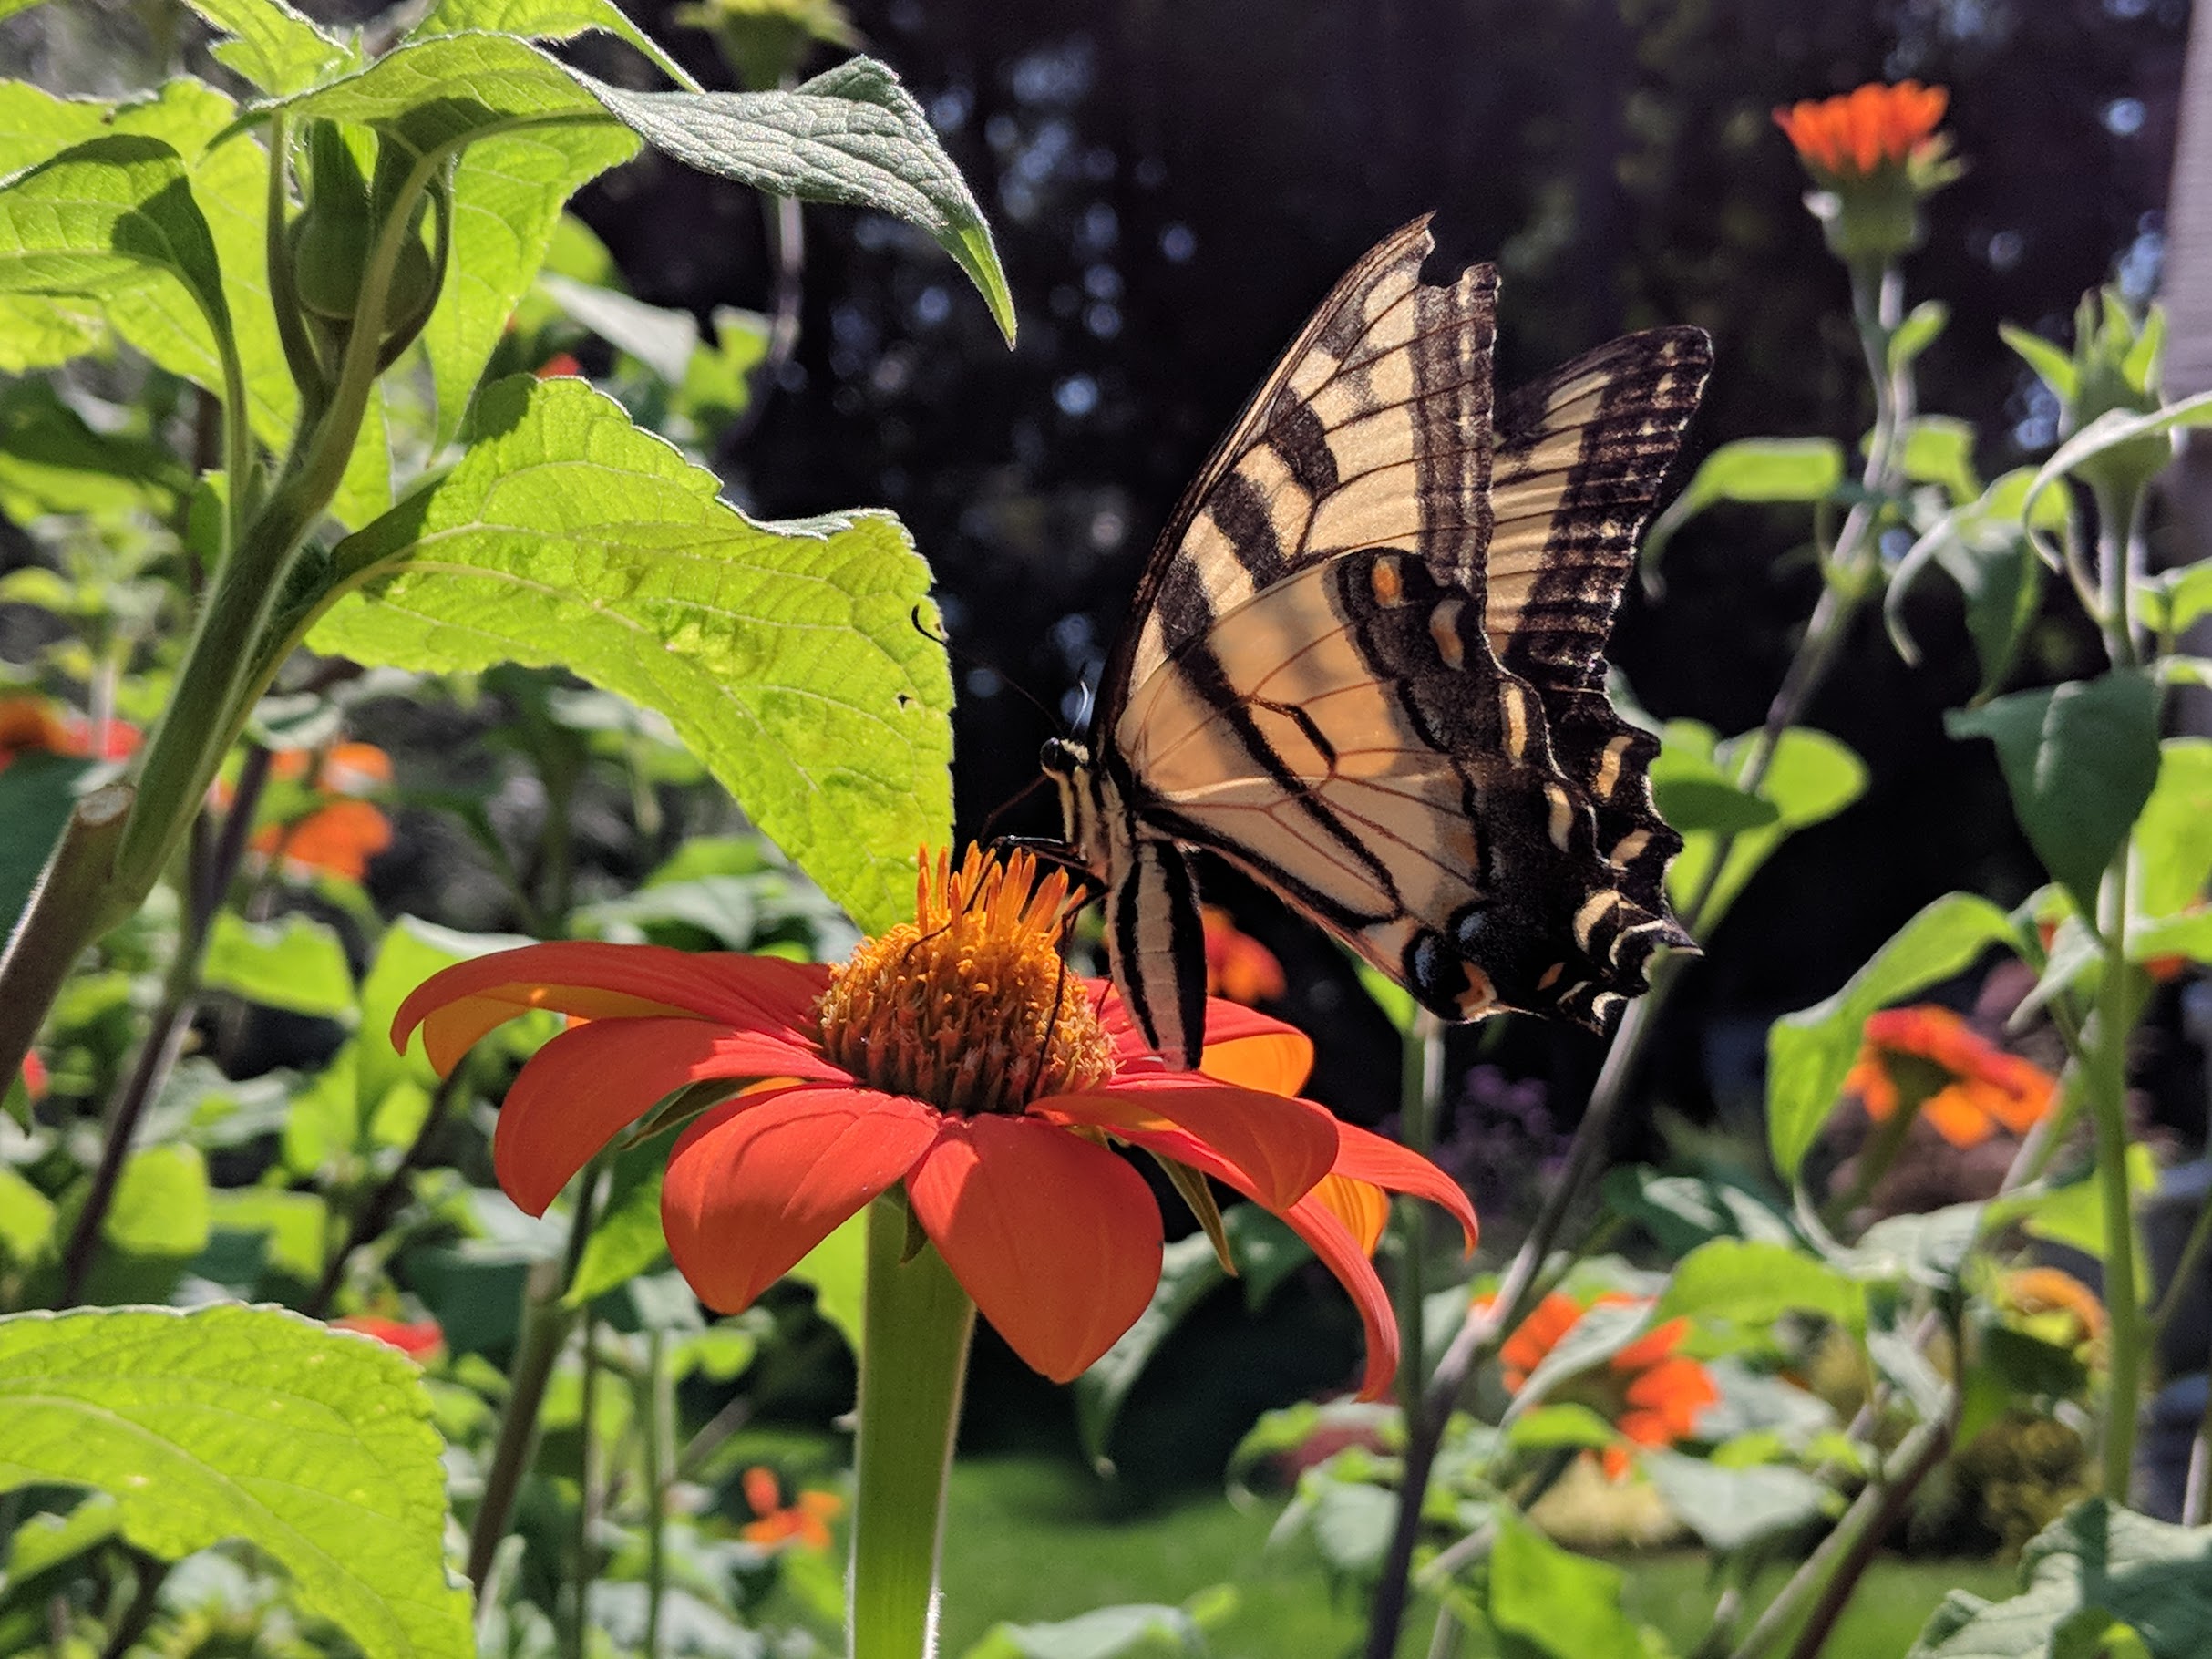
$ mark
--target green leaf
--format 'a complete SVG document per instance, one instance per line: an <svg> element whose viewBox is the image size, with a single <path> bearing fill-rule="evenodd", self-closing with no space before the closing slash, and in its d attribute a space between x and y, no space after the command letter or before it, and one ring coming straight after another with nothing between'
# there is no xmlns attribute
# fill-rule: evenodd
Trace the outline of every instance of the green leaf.
<svg viewBox="0 0 2212 1659"><path fill-rule="evenodd" d="M1830 1265L1785 1244L1722 1238L1700 1246L1677 1266L1651 1316L1654 1324L1682 1316L1725 1319L1740 1324L1767 1324L1787 1312L1815 1313L1855 1333L1864 1330L1867 1314L1865 1293L1857 1283Z"/></svg>
<svg viewBox="0 0 2212 1659"><path fill-rule="evenodd" d="M539 288L573 322L638 361L662 381L681 384L701 343L697 322L688 310L674 310L646 304L615 289L573 282L548 273L539 279Z"/></svg>
<svg viewBox="0 0 2212 1659"><path fill-rule="evenodd" d="M1506 1437L1507 1446L1517 1451L1547 1450L1562 1448L1605 1448L1613 1446L1620 1437L1611 1423L1584 1404L1569 1402L1540 1406L1513 1419Z"/></svg>
<svg viewBox="0 0 2212 1659"><path fill-rule="evenodd" d="M348 59L351 54L346 45L281 0L186 0L193 11L234 38L213 48L217 59L265 92L283 96L307 88Z"/></svg>
<svg viewBox="0 0 2212 1659"><path fill-rule="evenodd" d="M281 1310L221 1304L190 1313L133 1308L0 1318L0 1411L9 1428L0 1446L0 1489L59 1482L107 1492L120 1505L123 1532L136 1547L172 1561L230 1537L245 1540L286 1569L302 1608L336 1623L371 1659L461 1659L474 1652L467 1593L445 1565L446 1506L441 1440L428 1424L428 1403L413 1365L395 1350L370 1339L336 1333Z"/></svg>
<svg viewBox="0 0 2212 1659"><path fill-rule="evenodd" d="M1747 438L1723 444L1707 456L1681 494L1653 522L1644 540L1643 562L1647 572L1655 568L1666 543L1687 522L1718 502L1770 503L1819 501L1832 496L1845 480L1845 454L1840 445L1825 438Z"/></svg>
<svg viewBox="0 0 2212 1659"><path fill-rule="evenodd" d="M355 1003L354 984L341 940L330 925L296 913L273 923L252 923L226 910L217 914L211 932L202 979L208 989L227 991L255 1003L297 1013L334 1018L351 1015Z"/></svg>
<svg viewBox="0 0 2212 1659"><path fill-rule="evenodd" d="M2143 621L2161 633L2178 635L2199 618L2212 611L2212 561L2199 561L2137 584L2136 592Z"/></svg>
<svg viewBox="0 0 2212 1659"><path fill-rule="evenodd" d="M1942 1292L1953 1289L1983 1231L1987 1207L1980 1202L1961 1202L1929 1212L1885 1217L1872 1224L1841 1260L1853 1276L1867 1282L1908 1281Z"/></svg>
<svg viewBox="0 0 2212 1659"><path fill-rule="evenodd" d="M636 48L679 86L696 91L697 82L610 0L439 0L406 36L409 41L474 31L561 42L593 31L611 33Z"/></svg>
<svg viewBox="0 0 2212 1659"><path fill-rule="evenodd" d="M267 1264L296 1282L314 1286L324 1270L329 1212L325 1200L317 1194L264 1188L218 1190L211 1195L211 1227L215 1232L231 1232L265 1238Z"/></svg>
<svg viewBox="0 0 2212 1659"><path fill-rule="evenodd" d="M2085 461L2138 439L2212 424L2212 391L2207 391L2145 414L2114 408L2099 416L2057 448L2039 469L2027 495L2031 509L2038 496L2058 479L2079 470Z"/></svg>
<svg viewBox="0 0 2212 1659"><path fill-rule="evenodd" d="M1644 1303L1619 1304L1600 1303L1587 1307L1563 1337L1548 1351L1515 1395L1507 1414L1507 1420L1535 1407L1555 1386L1604 1362L1643 1334L1652 1324L1652 1308Z"/></svg>
<svg viewBox="0 0 2212 1659"><path fill-rule="evenodd" d="M1949 321L1949 308L1940 301L1929 300L1916 305L1890 335L1887 353L1888 363L1892 374L1900 373L1913 363L1940 335Z"/></svg>
<svg viewBox="0 0 2212 1659"><path fill-rule="evenodd" d="M1015 336L1015 314L989 229L967 185L941 148L923 112L888 67L859 57L804 83L793 92L638 94L579 77L607 108L656 148L695 168L777 194L874 209L924 228L953 257L982 293L1009 345Z"/></svg>
<svg viewBox="0 0 2212 1659"><path fill-rule="evenodd" d="M103 299L172 283L199 311L219 340L230 339L231 324L215 244L190 187L183 159L170 144L155 137L121 133L84 141L0 186L0 292Z"/></svg>
<svg viewBox="0 0 2212 1659"><path fill-rule="evenodd" d="M856 1358L862 1353L866 1264L866 1213L864 1210L839 1225L792 1269L788 1276L813 1287L817 1313L839 1331Z"/></svg>
<svg viewBox="0 0 2212 1659"><path fill-rule="evenodd" d="M593 1227L564 1301L570 1307L581 1307L604 1293L658 1267L668 1254L659 1212L665 1162L680 1130L669 1129L625 1149L615 1160L605 1209Z"/></svg>
<svg viewBox="0 0 2212 1659"><path fill-rule="evenodd" d="M2014 941L2011 918L1989 902L1970 894L1952 893L1932 902L1905 924L1837 994L1813 1007L1784 1016L1770 1028L1768 1042L1767 1113L1770 1152L1784 1178L1793 1180L1836 1103L1845 1078L1858 1051L1865 1020L1874 1012L1964 970L1991 944Z"/></svg>
<svg viewBox="0 0 2212 1659"><path fill-rule="evenodd" d="M1800 1528L1822 1518L1837 1502L1830 1488L1812 1475L1790 1466L1771 1464L1730 1468L1667 1449L1646 1450L1639 1459L1639 1468L1653 1484L1669 1509L1712 1550L1725 1552L1780 1531Z"/></svg>
<svg viewBox="0 0 2212 1659"><path fill-rule="evenodd" d="M2212 871L2212 741L2198 737L2175 737L2162 742L2156 782L2135 825L2135 869L2130 885L2131 902L2141 915L2155 918L2175 914L2200 899Z"/></svg>
<svg viewBox="0 0 2212 1659"><path fill-rule="evenodd" d="M962 1659L1176 1659L1183 1654L1197 1659L1209 1652L1198 1623L1182 1608L1159 1604L1131 1604L1096 1609L1065 1621L1027 1624L1000 1623Z"/></svg>
<svg viewBox="0 0 2212 1659"><path fill-rule="evenodd" d="M412 1036L405 1057L393 1052L388 1033L399 1005L413 990L434 974L458 962L532 942L520 936L460 933L404 913L385 933L360 987L359 1093L372 1109L403 1078L428 1090L438 1081L425 1052L419 1029Z"/></svg>
<svg viewBox="0 0 2212 1659"><path fill-rule="evenodd" d="M1115 1424L1131 1389L1164 1341L1181 1322L1227 1278L1210 1242L1202 1231L1168 1243L1164 1250L1159 1281L1145 1312L1100 1358L1077 1378L1074 1387L1079 1440L1086 1456L1103 1475L1114 1469L1107 1450Z"/></svg>
<svg viewBox="0 0 2212 1659"><path fill-rule="evenodd" d="M1982 491L1972 463L1976 435L1971 424L1950 417L1923 416L1911 420L1906 430L1900 463L1905 477L1911 481L1942 485L1955 505L1974 501Z"/></svg>
<svg viewBox="0 0 2212 1659"><path fill-rule="evenodd" d="M2010 323L1999 323L1999 334L2003 342L2013 350L2063 404L2072 404L2078 389L2078 376L2072 356L2061 347L2035 334Z"/></svg>
<svg viewBox="0 0 2212 1659"><path fill-rule="evenodd" d="M0 388L0 511L21 525L46 514L87 514L135 510L167 519L192 486L189 474L163 446L122 435L95 432L45 379L30 379Z"/></svg>
<svg viewBox="0 0 2212 1659"><path fill-rule="evenodd" d="M1709 933L1757 871L1791 834L1830 819L1859 798L1868 778L1864 763L1838 739L1809 727L1788 727L1780 735L1756 795L1769 813L1764 821L1737 830L1726 860L1693 922ZM1703 891L1723 835L1715 830L1678 825L1684 831L1684 849L1667 872L1670 896L1680 906L1687 906ZM1739 790L1761 737L1753 731L1715 747L1712 769L1726 787Z"/></svg>
<svg viewBox="0 0 2212 1659"><path fill-rule="evenodd" d="M55 1204L14 1169L0 1163L0 1258L19 1266L28 1265L43 1255L53 1239L57 1212Z"/></svg>
<svg viewBox="0 0 2212 1659"><path fill-rule="evenodd" d="M2086 1178L2059 1188L2034 1201L2021 1217L2022 1230L2031 1236L2078 1251L2101 1262L2105 1252L2104 1190L2101 1180ZM2156 1190L2159 1175L2155 1154L2146 1145L2131 1144L2126 1157L2127 1187L2133 1199L2139 1201ZM2139 1237L2135 1250L2138 1262L2145 1259Z"/></svg>
<svg viewBox="0 0 2212 1659"><path fill-rule="evenodd" d="M1987 737L1993 741L2021 826L2050 874L2069 889L2084 915L2095 913L2099 881L2154 788L2160 767L2158 727L2160 696L2155 681L2138 670L2114 670L2094 680L2013 694L1975 709L1951 711L1945 723L1952 737Z"/></svg>
<svg viewBox="0 0 2212 1659"><path fill-rule="evenodd" d="M975 283L1011 343L1014 314L988 226L923 113L889 69L869 58L855 58L790 90L751 93L632 92L568 68L534 46L508 36L468 33L406 44L362 71L278 105L297 114L375 126L426 157L554 118L595 125L612 116L655 148L694 167L780 196L877 210L921 227L945 247Z"/></svg>
<svg viewBox="0 0 2212 1659"><path fill-rule="evenodd" d="M545 127L487 139L466 150L454 170L454 249L445 289L421 338L432 369L438 417L437 442L448 442L459 428L472 392L509 317L536 276L567 200L590 179L633 156L639 147L634 136L617 127Z"/></svg>
<svg viewBox="0 0 2212 1659"><path fill-rule="evenodd" d="M1518 1639L1524 1650L1551 1655L1556 1659L1646 1659L1643 1642L1620 1605L1623 1574L1619 1568L1559 1548L1502 1503L1492 1511L1497 1532L1487 1561L1486 1612L1497 1631Z"/></svg>
<svg viewBox="0 0 2212 1659"><path fill-rule="evenodd" d="M206 1247L211 1229L211 1210L206 1164L198 1148L189 1145L148 1146L133 1152L125 1164L102 1226L102 1237L118 1250L133 1255L178 1258L194 1256Z"/></svg>
<svg viewBox="0 0 2212 1659"><path fill-rule="evenodd" d="M2000 1603L1953 1589L1925 1626L1907 1659L2091 1659L2091 1655L2121 1651L2107 1633L2115 1623L2133 1633L2151 1659L2193 1659L2212 1646L2212 1529L2173 1526L2094 1499L2071 1510L2029 1542L2021 1557L2022 1593Z"/></svg>
<svg viewBox="0 0 2212 1659"><path fill-rule="evenodd" d="M1391 1538L1398 1505L1395 1493L1359 1480L1336 1480L1322 1487L1316 1499L1311 1525L1316 1547L1329 1566L1347 1577L1362 1580L1372 1578L1380 1566Z"/></svg>
<svg viewBox="0 0 2212 1659"><path fill-rule="evenodd" d="M894 518L875 512L784 524L756 523L715 498L716 479L631 423L619 406L579 381L513 377L482 395L476 447L445 478L340 545L334 557L347 570L396 573L332 611L312 636L315 648L370 663L437 671L477 670L502 661L560 665L663 714L762 830L865 928L877 932L911 913L913 849L950 841L950 675L928 597L929 573Z"/></svg>
<svg viewBox="0 0 2212 1659"><path fill-rule="evenodd" d="M1787 1219L1762 1197L1715 1175L1670 1176L1640 1165L1619 1166L1608 1172L1602 1186L1606 1203L1612 1213L1642 1225L1668 1257L1680 1259L1711 1239L1733 1237L1787 1246L1796 1236Z"/></svg>

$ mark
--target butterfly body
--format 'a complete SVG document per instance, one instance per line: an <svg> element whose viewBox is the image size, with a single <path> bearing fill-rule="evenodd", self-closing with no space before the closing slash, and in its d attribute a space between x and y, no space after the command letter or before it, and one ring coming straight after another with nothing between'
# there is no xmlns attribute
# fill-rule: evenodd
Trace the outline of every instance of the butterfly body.
<svg viewBox="0 0 2212 1659"><path fill-rule="evenodd" d="M1273 889L1446 1018L1469 1019L1508 1008L1559 1014L1601 1029L1636 991L1653 949L1687 941L1666 913L1661 881L1680 840L1656 815L1645 774L1657 743L1617 716L1605 696L1601 651L1642 521L1703 382L1709 353L1698 330L1669 329L1612 342L1500 403L1490 391L1497 274L1478 265L1447 288L1417 281L1430 242L1424 220L1388 238L1346 275L1278 364L1185 498L1151 560L1100 690L1090 744L1048 744L1044 764L1061 787L1068 852L1104 885L1112 974L1141 1030L1171 1065L1195 1066L1203 1032L1203 943L1188 848L1219 854Z"/></svg>

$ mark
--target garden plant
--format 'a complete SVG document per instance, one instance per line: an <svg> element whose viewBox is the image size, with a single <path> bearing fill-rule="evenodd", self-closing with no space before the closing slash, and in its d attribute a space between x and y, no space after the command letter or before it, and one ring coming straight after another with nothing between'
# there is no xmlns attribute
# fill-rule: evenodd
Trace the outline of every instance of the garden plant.
<svg viewBox="0 0 2212 1659"><path fill-rule="evenodd" d="M1985 480L1969 420L1922 407L1917 369L1950 319L1906 273L1959 172L1941 88L1878 82L1774 114L1806 176L1805 239L1843 267L1869 422L1848 437L1715 435L1642 540L1641 580L1660 596L1677 534L1723 505L1799 514L1821 583L1763 726L1733 737L1612 702L1652 734L1655 806L1683 841L1664 886L1685 938L1702 946L1788 839L1842 814L1868 785L1859 757L1806 720L1855 628L1921 662L1919 594L1954 589L1980 686L1946 723L1962 754L1991 749L2045 883L2014 905L1961 890L1923 908L1827 998L1771 1025L1757 1156L1685 1133L1666 1167L1617 1158L1650 1045L1701 959L1668 947L1610 1033L1588 1110L1547 1171L1477 1138L1469 1154L1537 1195L1519 1231L1488 1238L1448 1153L1446 1027L1382 973L1357 972L1401 1040L1394 1135L1361 1128L1301 1094L1330 1038L1248 1005L1283 994L1281 965L1212 911L1201 1068L1163 1063L1112 989L1085 881L1010 844L953 840L953 662L922 552L887 510L771 522L729 503L712 464L790 366L801 201L861 213L940 247L1011 345L1016 308L986 219L927 113L828 6L716 0L691 10L743 90L707 90L609 0L443 0L340 31L272 0L189 0L221 69L103 102L0 81L0 512L15 527L0 604L0 1654L805 1654L911 1659L939 1651L945 1496L979 1317L1027 1370L1069 1388L1083 1452L1105 1470L1130 1401L1232 1276L1255 1311L1309 1277L1357 1316L1364 1359L1332 1389L1261 1415L1229 1461L1232 1487L1281 1500L1276 1545L1311 1550L1364 1630L1365 1654L1807 1656L1825 1651L1886 1543L1938 1504L2017 1551L2015 1592L1951 1591L1918 1634L1915 1656L2212 1652L2212 1406L2204 1411L2176 1522L2145 1513L2137 1438L2166 1334L2212 1243L2206 1207L2160 1281L2138 1232L2159 1159L2130 1112L2131 1039L2157 994L2212 963L2212 740L2177 735L2177 689L2212 685L2184 635L2212 611L2212 567L2147 568L2154 486L2212 399L2161 395L2162 314L2110 288L2084 295L2069 342L2004 331L2063 415L2046 456ZM787 283L773 315L645 304L568 201L643 154L757 190ZM986 1634L976 1659L1091 1659L1220 1651L1234 1595L1143 1600ZM1662 1633L1623 1603L1624 1567L1571 1525L1573 1503L1651 1515L1701 1552L1695 1634ZM850 1416L849 1465L758 1454L758 1419L825 1391ZM473 898L443 914L392 913L365 882L375 860L465 863ZM1918 1208L1898 1196L1919 1165L1996 1150L1986 1191ZM2103 652L2051 685L2036 634L2056 615ZM581 36L632 55L619 81L577 67Z"/></svg>

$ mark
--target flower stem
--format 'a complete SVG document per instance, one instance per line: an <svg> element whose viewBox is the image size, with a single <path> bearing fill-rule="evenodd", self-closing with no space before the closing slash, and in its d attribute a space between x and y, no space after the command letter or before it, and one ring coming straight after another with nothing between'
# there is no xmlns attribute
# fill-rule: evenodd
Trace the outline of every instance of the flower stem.
<svg viewBox="0 0 2212 1659"><path fill-rule="evenodd" d="M2127 1170L2126 1046L2135 1011L2135 971L2125 958L2124 933L2126 911L2127 849L2124 846L2107 872L2104 887L2105 949L2087 1078L2095 1143L2095 1170L2104 1215L2105 1300L2109 1320L2107 1392L2103 1458L2104 1495L2117 1504L2128 1501L2145 1334L2135 1255L2135 1233Z"/></svg>
<svg viewBox="0 0 2212 1659"><path fill-rule="evenodd" d="M581 1314L580 1351L582 1371L578 1436L577 1470L578 1490L574 1563L568 1590L571 1623L565 1633L564 1652L573 1659L584 1659L588 1643L590 1587L594 1574L593 1540L600 1499L594 1452L594 1424L602 1367L596 1351L595 1316L588 1306Z"/></svg>
<svg viewBox="0 0 2212 1659"><path fill-rule="evenodd" d="M509 1378L509 1393L492 1458L469 1537L467 1571L470 1581L481 1596L499 1543L506 1535L520 1485L535 1449L540 1406L556 1363L575 1324L575 1314L562 1304L591 1232L595 1197L606 1159L604 1152L580 1177L568 1241L561 1262L542 1262L534 1268L525 1292L522 1326Z"/></svg>
<svg viewBox="0 0 2212 1659"><path fill-rule="evenodd" d="M1418 1201L1401 1198L1394 1206L1396 1232L1400 1253L1396 1308L1402 1357L1397 1379L1402 1407L1409 1413L1416 1410L1425 1381L1424 1242L1427 1219ZM1400 1139L1409 1149L1426 1157L1433 1146L1443 1085L1443 1027L1436 1016L1418 1007L1402 1038Z"/></svg>
<svg viewBox="0 0 2212 1659"><path fill-rule="evenodd" d="M944 1499L962 1398L974 1306L931 1247L901 1262L908 1221L902 1200L886 1196L872 1203L867 1221L868 1270L859 1387L848 1651L850 1659L932 1659L937 1641L936 1599Z"/></svg>
<svg viewBox="0 0 2212 1659"><path fill-rule="evenodd" d="M645 1386L643 1390L643 1477L646 1500L647 1612L642 1659L660 1659L662 1618L665 1587L665 1520L667 1473L673 1462L674 1388L662 1331L655 1329L648 1334Z"/></svg>

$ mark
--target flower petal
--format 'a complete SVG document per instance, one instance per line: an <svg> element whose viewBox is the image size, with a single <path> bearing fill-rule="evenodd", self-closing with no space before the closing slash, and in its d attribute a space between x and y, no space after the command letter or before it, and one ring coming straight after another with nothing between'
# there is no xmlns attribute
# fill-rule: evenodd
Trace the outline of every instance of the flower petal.
<svg viewBox="0 0 2212 1659"><path fill-rule="evenodd" d="M1315 1185L1310 1196L1344 1224L1365 1253L1373 1257L1389 1217L1389 1200L1380 1187L1332 1173Z"/></svg>
<svg viewBox="0 0 2212 1659"><path fill-rule="evenodd" d="M494 1133L494 1163L499 1184L520 1208L540 1215L574 1174L620 1131L668 1095L689 1083L715 1078L753 1078L785 1064L789 1058L781 1044L699 1020L681 1017L641 1017L592 1021L554 1036L526 1064L508 1091Z"/></svg>
<svg viewBox="0 0 2212 1659"><path fill-rule="evenodd" d="M1313 1053L1311 1038L1294 1026L1225 999L1208 998L1205 1007L1205 1044L1199 1069L1218 1080L1279 1095L1294 1095L1311 1073ZM1164 1066L1147 1046L1118 995L1106 982L1091 981L1090 984L1101 1021L1114 1044L1117 1066L1165 1070Z"/></svg>
<svg viewBox="0 0 2212 1659"><path fill-rule="evenodd" d="M404 1052L409 1034L421 1024L432 1065L443 1075L487 1031L527 1010L543 1007L594 1018L625 1015L690 1015L812 1046L812 1005L828 982L827 967L734 953L693 953L661 946L561 941L526 946L458 963L430 977L403 1002L394 1020L392 1042Z"/></svg>
<svg viewBox="0 0 2212 1659"><path fill-rule="evenodd" d="M1067 1130L1034 1118L984 1117L942 1119L937 1140L907 1178L907 1190L915 1215L977 1307L1025 1363L1055 1381L1069 1382L1099 1357L1144 1312L1158 1282L1163 1229L1157 1207L1143 1178L1120 1158Z"/></svg>
<svg viewBox="0 0 2212 1659"><path fill-rule="evenodd" d="M680 1138L669 1161L661 1201L664 1226L674 1262L704 1302L721 1313L737 1313L848 1218L907 1174L935 1137L941 1115L920 1101L849 1087L803 1085L777 1095L736 1099L708 1112Z"/></svg>
<svg viewBox="0 0 2212 1659"><path fill-rule="evenodd" d="M1338 1153L1331 1172L1429 1200L1446 1210L1461 1224L1467 1252L1472 1252L1478 1237L1477 1219L1466 1194L1430 1160L1393 1141L1355 1126L1338 1123Z"/></svg>
<svg viewBox="0 0 2212 1659"><path fill-rule="evenodd" d="M1206 1143L1249 1179L1253 1195L1275 1210L1295 1201L1330 1171L1338 1156L1341 1127L1327 1110L1312 1102L1225 1085L1194 1074L1161 1072L1120 1078L1104 1090L1077 1095L1049 1097L1034 1104L1037 1108L1112 1131L1144 1145L1143 1135L1173 1127Z"/></svg>
<svg viewBox="0 0 2212 1659"><path fill-rule="evenodd" d="M1365 1334L1366 1362L1358 1397L1368 1401L1386 1399L1400 1360L1399 1336L1391 1300L1357 1239L1316 1196L1309 1196L1281 1213L1282 1217L1346 1288L1361 1316Z"/></svg>

